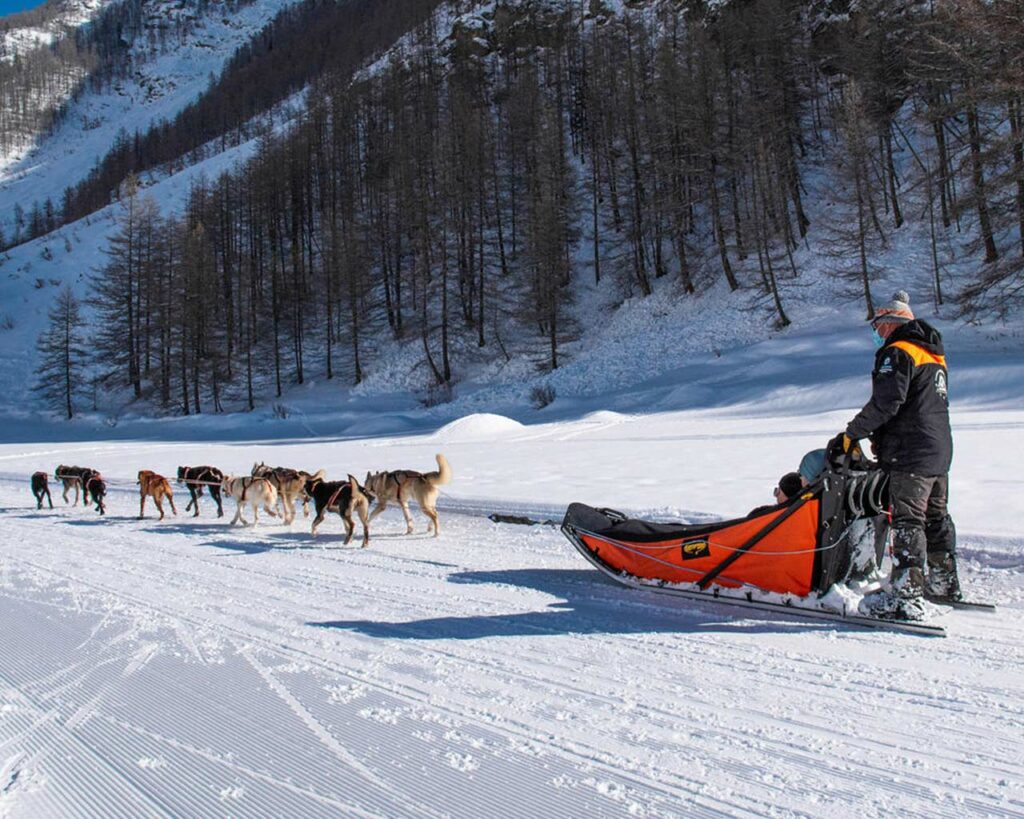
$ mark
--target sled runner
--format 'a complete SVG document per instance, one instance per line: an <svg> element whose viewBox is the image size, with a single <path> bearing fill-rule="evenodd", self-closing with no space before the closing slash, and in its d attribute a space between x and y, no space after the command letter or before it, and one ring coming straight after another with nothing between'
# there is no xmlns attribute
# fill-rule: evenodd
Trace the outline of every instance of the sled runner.
<svg viewBox="0 0 1024 819"><path fill-rule="evenodd" d="M881 514L888 506L886 475L879 471L850 471L848 458L841 466L832 466L788 503L743 518L706 524L656 523L628 518L615 510L597 509L577 502L569 506L561 530L588 561L621 584L692 598L702 598L810 617L836 619L858 625L876 626L944 636L944 629L933 624L882 619L847 610L842 594L824 602L823 597L850 574L852 550L847 536L857 521Z"/></svg>

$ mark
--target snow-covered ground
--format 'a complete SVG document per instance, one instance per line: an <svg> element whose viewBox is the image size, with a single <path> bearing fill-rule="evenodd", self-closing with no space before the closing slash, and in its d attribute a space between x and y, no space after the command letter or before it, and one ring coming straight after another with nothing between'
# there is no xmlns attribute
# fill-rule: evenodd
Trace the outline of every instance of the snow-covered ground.
<svg viewBox="0 0 1024 819"><path fill-rule="evenodd" d="M5 628L0 653L0 816L147 815L599 816L644 815L915 816L1024 815L1024 510L1015 467L1024 448L1024 410L970 408L954 414L958 452L952 494L967 594L999 602L998 614L947 613L945 640L877 632L683 601L617 587L588 566L553 527L493 524L487 511L521 511L555 519L571 499L686 519L740 513L766 500L777 476L840 427L848 410L767 414L763 406L649 414L595 413L533 426L485 413L403 437L300 437L208 442L170 433L165 440L30 441L0 445L0 607ZM456 475L442 497L442 537L418 533L407 537L397 509L374 521L369 549L342 546L340 521L329 519L314 541L301 514L291 529L264 517L258 530L215 519L207 497L199 519L186 518L180 489L177 518L139 520L133 473L146 467L172 476L178 464L210 463L243 473L257 460L343 474L400 466L429 469L438 450L447 454ZM62 462L98 467L111 482L107 517L76 507L35 512L27 475Z"/></svg>

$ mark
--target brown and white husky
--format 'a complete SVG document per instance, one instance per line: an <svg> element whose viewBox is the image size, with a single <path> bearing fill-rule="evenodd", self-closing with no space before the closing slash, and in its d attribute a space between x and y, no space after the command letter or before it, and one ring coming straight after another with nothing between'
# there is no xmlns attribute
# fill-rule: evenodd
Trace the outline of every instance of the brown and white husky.
<svg viewBox="0 0 1024 819"><path fill-rule="evenodd" d="M283 515L285 524L291 524L295 516L295 504L297 500L302 500L304 516L309 517L309 497L304 490L305 483L314 478L323 479L325 473L322 469L312 474L299 470L282 467L270 467L264 463L254 464L251 472L252 476L268 478L278 491L278 496L283 506Z"/></svg>

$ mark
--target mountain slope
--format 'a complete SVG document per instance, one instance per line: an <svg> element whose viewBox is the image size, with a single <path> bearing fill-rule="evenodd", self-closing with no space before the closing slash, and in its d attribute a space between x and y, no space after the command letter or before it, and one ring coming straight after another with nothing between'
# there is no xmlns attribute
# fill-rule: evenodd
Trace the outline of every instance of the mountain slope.
<svg viewBox="0 0 1024 819"><path fill-rule="evenodd" d="M0 226L9 238L16 234L14 206L26 211L35 204L42 206L48 199L59 209L65 189L83 179L120 139L172 117L200 96L237 48L248 42L289 0L257 0L248 4L204 3L205 13L197 14L193 3L182 4L155 0L142 6L146 16L140 27L147 32L183 27L184 34L155 49L146 35L138 38L130 47L124 69L108 88L86 92L69 103L55 131L25 155L9 154L0 173Z"/></svg>

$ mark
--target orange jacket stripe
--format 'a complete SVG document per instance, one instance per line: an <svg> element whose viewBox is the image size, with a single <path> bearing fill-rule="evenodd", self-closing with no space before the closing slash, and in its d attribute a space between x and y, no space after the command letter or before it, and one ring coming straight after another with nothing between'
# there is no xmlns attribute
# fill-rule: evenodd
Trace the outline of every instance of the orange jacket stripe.
<svg viewBox="0 0 1024 819"><path fill-rule="evenodd" d="M945 357L935 355L909 341L898 341L888 346L899 348L910 355L916 366L927 364L937 364L943 367L946 367Z"/></svg>

